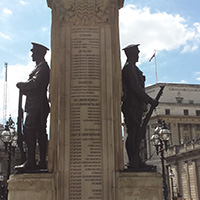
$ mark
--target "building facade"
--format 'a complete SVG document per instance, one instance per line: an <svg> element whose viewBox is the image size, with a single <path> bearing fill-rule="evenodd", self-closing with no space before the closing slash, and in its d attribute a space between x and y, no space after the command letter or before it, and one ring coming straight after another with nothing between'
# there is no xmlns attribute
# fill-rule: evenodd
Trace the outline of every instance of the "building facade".
<svg viewBox="0 0 200 200"><path fill-rule="evenodd" d="M164 84L165 88L162 96L159 101L159 105L154 112L149 122L147 129L145 146L147 150L145 155L147 163L156 165L159 172L161 172L161 164L159 156L155 152L155 148L151 143L150 139L154 132L158 119L164 120L170 130L171 134L170 146L168 152L165 153L168 181L170 188L170 194L176 196L180 195L184 199L191 200L196 200L200 199L199 189L200 187L200 85L188 84L160 83L147 87L146 86L146 91L151 97L155 97L159 90L160 86ZM174 176L169 177L169 173Z"/></svg>

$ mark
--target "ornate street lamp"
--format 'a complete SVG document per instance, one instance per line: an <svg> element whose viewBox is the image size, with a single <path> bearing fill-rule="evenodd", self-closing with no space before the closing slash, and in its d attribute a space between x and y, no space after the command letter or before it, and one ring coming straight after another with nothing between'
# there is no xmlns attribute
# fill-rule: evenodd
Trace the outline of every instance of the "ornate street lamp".
<svg viewBox="0 0 200 200"><path fill-rule="evenodd" d="M169 130L166 125L165 121L164 120L161 124L161 121L158 121L158 125L155 129L153 136L152 135L151 140L153 144L156 148L157 155L160 154L160 157L162 166L162 170L163 186L163 199L166 200L168 199L168 194L166 181L165 174L164 157L164 150L167 151L168 147L168 142L170 139L171 134Z"/></svg>
<svg viewBox="0 0 200 200"><path fill-rule="evenodd" d="M12 154L14 156L15 147L17 147L17 134L16 136L13 128L9 128L9 123L7 122L5 126L5 128L3 132L1 133L0 137L5 146L5 152L8 153L8 166L7 175L7 179L8 181L11 171L11 158Z"/></svg>
<svg viewBox="0 0 200 200"><path fill-rule="evenodd" d="M7 121L3 132L1 133L0 138L3 143L4 143L5 147L5 151L8 155L7 163L8 163L7 173L7 177L6 182L4 185L2 180L1 185L2 200L7 200L8 196L7 197L8 193L7 186L7 180L8 180L11 173L11 160L12 154L14 157L15 147L17 147L17 134L16 136L15 131L13 121L10 121L11 120L11 116L8 121ZM1 179L5 178L2 176L0 176L0 180Z"/></svg>

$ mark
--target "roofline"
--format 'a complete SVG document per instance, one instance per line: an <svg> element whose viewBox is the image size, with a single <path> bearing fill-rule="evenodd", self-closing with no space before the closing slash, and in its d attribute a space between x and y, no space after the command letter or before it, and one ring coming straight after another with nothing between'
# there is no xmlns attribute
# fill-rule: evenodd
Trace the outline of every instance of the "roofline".
<svg viewBox="0 0 200 200"><path fill-rule="evenodd" d="M163 85L168 86L186 86L191 87L192 86L193 87L200 88L200 84L194 84L180 83L168 83L161 82L154 84L144 87L147 89L151 88L155 88L155 87L159 86L159 87Z"/></svg>

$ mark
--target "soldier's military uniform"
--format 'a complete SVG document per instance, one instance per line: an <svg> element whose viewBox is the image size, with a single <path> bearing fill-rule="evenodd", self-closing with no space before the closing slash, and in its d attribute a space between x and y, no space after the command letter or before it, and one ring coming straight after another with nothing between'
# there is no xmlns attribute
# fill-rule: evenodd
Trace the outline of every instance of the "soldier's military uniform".
<svg viewBox="0 0 200 200"><path fill-rule="evenodd" d="M34 70L30 73L29 78L27 82L21 82L16 85L22 92L26 97L25 109L26 113L26 117L24 125L24 130L23 128L26 143L28 148L28 158L26 162L23 167L26 169L31 170L37 169L35 158L36 140L38 140L40 153L39 169L43 169L47 167L46 164L47 139L46 129L46 125L47 119L50 109L48 100L47 95L47 89L49 82L50 70L47 63L44 59L35 66ZM45 56L47 48L41 45L32 42L34 51L42 51Z"/></svg>
<svg viewBox="0 0 200 200"><path fill-rule="evenodd" d="M133 168L138 169L144 167L141 165L144 165L140 158L139 153L139 147L141 140L139 135L141 131L139 131L142 119L142 116L147 103L150 103L154 100L150 96L145 93L144 85L145 81L145 77L143 74L135 64L138 59L139 50L138 49L138 45L130 45L123 49L127 56L127 60L124 67L123 66L122 75L123 89L124 95L122 101L122 111L124 115L128 136L126 142L126 148L129 160L129 168ZM133 56L133 58L130 57ZM135 54L135 59L134 57Z"/></svg>

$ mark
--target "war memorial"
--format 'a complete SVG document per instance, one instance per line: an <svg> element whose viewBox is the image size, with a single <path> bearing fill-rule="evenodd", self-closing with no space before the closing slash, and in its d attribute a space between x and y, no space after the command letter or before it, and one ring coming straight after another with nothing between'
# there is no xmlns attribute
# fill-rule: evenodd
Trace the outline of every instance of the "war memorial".
<svg viewBox="0 0 200 200"><path fill-rule="evenodd" d="M130 169L124 170L124 149L122 137L121 122L121 101L123 94L121 65L120 58L119 30L118 23L118 11L123 5L123 0L47 0L47 5L52 11L51 48L50 97L51 110L50 133L50 139L48 149L48 171L38 173L31 169L26 170L26 166L16 168L23 173L17 173L11 176L8 182L8 187L9 191L8 200L127 200L158 200L162 199L162 180L161 175L151 170L138 160L135 167L132 160L132 153L129 154L131 163ZM152 99L146 96L146 102L156 106L156 102Z"/></svg>

